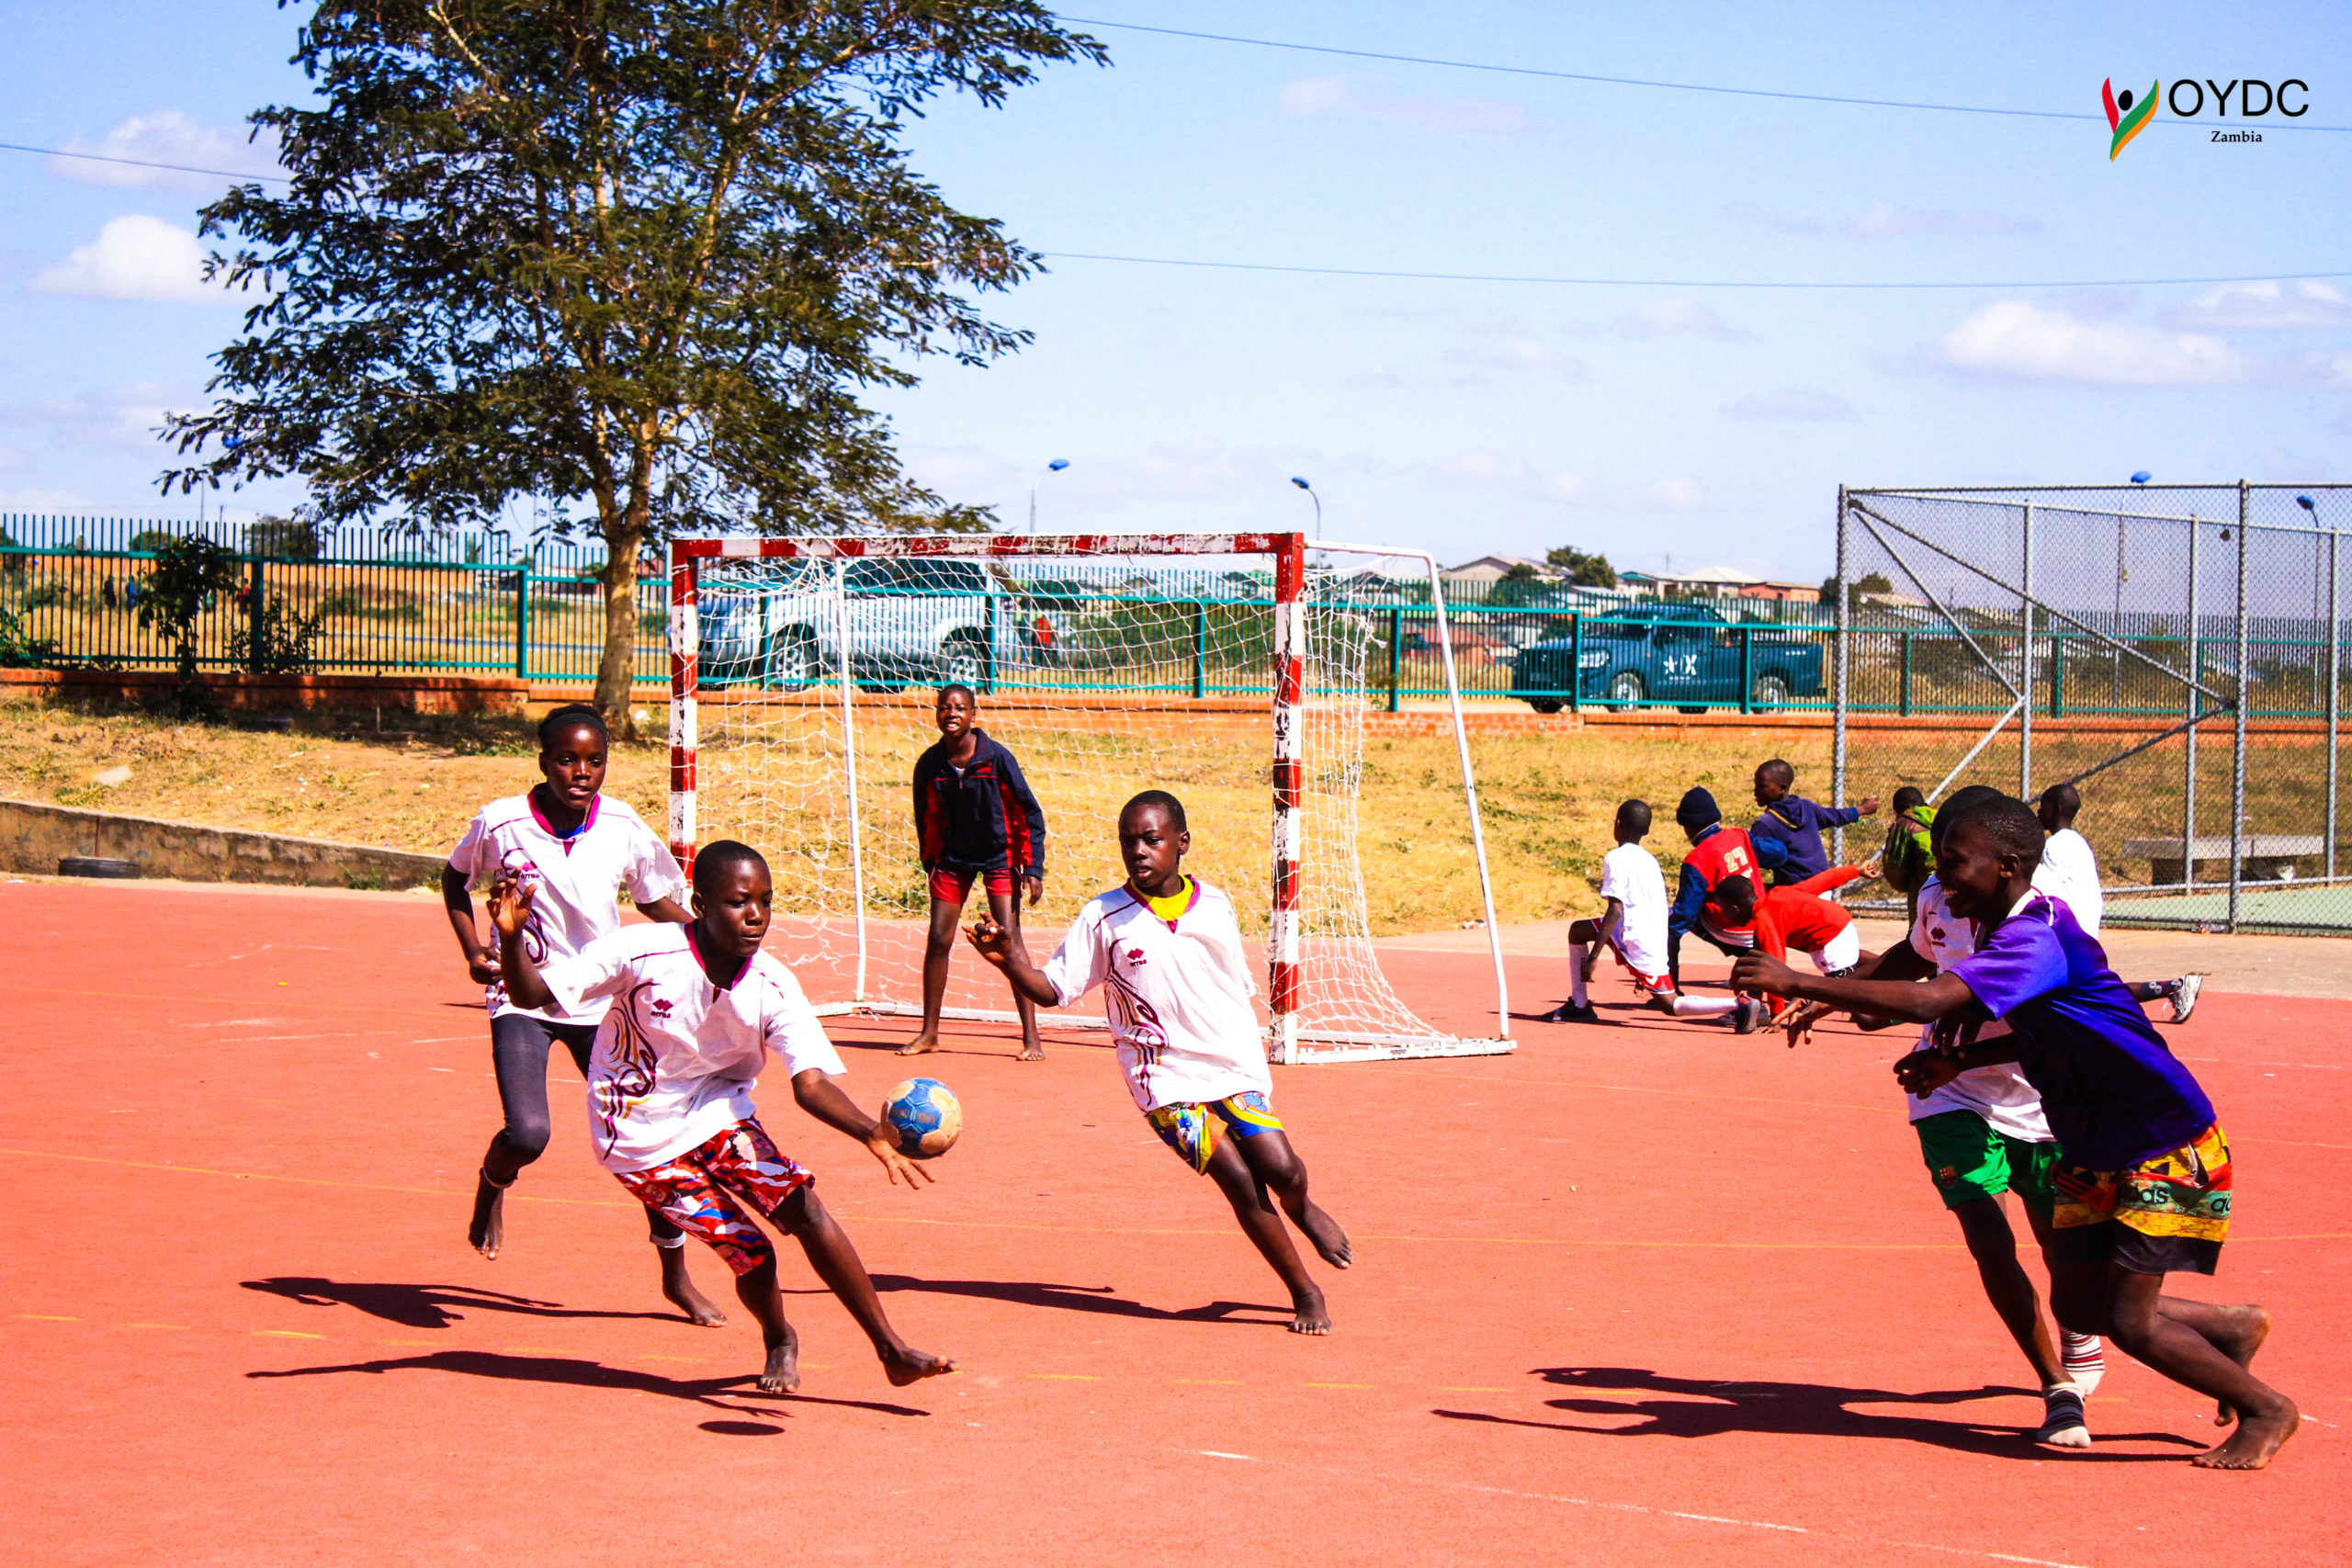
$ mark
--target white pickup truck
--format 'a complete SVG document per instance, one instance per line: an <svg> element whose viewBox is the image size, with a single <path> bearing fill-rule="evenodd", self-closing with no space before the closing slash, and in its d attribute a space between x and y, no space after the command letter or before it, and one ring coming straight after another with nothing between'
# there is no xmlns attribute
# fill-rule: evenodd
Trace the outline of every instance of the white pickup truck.
<svg viewBox="0 0 2352 1568"><path fill-rule="evenodd" d="M838 576L835 562L812 562L778 583L714 586L699 599L700 678L706 682L799 690L839 671L845 634L851 678L868 691L895 691L910 684L955 681L986 691L1001 668L1057 662L1069 643L1064 615L1030 602L974 560L938 558L853 559Z"/></svg>

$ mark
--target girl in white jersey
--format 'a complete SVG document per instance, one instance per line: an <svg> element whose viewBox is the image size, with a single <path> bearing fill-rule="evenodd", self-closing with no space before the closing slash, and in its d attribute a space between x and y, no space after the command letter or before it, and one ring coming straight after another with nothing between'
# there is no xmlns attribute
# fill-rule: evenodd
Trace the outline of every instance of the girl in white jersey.
<svg viewBox="0 0 2352 1568"><path fill-rule="evenodd" d="M498 950L482 942L469 889L508 874L528 882L536 891L523 942L538 963L572 955L619 928L616 890L626 888L641 912L659 922L687 923L684 880L676 861L629 806L601 795L609 746L602 719L594 708L573 704L555 710L539 725L541 785L482 807L452 852L441 885L451 924L474 979L483 983L492 1028L493 1063L504 1121L483 1156L468 1239L485 1258L495 1258L503 1247L503 1197L524 1168L538 1159L550 1139L546 1078L551 1048L560 1042L584 1076L605 1004L530 1009L515 1004L502 983ZM724 1323L724 1314L695 1289L685 1269L683 1232L657 1213L650 1218L665 1297L699 1325Z"/></svg>
<svg viewBox="0 0 2352 1568"><path fill-rule="evenodd" d="M1183 874L1180 863L1191 845L1183 807L1172 795L1156 790L1137 795L1123 809L1117 827L1129 882L1090 901L1043 970L1033 965L1004 926L984 918L968 931L972 945L1004 974L1016 994L1042 1007L1069 1007L1098 984L1106 989L1106 1010L1132 1096L1161 1139L1199 1172L1216 1179L1247 1235L1292 1292L1295 1333L1322 1335L1331 1330L1324 1295L1306 1272L1269 1192L1329 1265L1344 1269L1352 1260L1345 1232L1307 1196L1307 1172L1267 1104L1271 1080L1251 998L1253 989L1232 904L1221 891Z"/></svg>

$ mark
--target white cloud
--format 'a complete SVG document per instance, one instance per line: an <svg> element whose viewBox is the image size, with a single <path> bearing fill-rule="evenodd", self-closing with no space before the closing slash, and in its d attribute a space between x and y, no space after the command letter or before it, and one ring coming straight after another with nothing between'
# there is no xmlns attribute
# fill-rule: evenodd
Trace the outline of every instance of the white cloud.
<svg viewBox="0 0 2352 1568"><path fill-rule="evenodd" d="M1284 86L1277 97L1283 110L1296 117L1347 114L1450 135L1493 137L1528 134L1540 127L1540 120L1520 105L1493 100L1390 96L1379 91L1374 79L1362 75L1339 75L1301 80Z"/></svg>
<svg viewBox="0 0 2352 1568"><path fill-rule="evenodd" d="M2228 284L2212 289L2169 314L2167 320L2176 326L2189 328L2256 330L2311 329L2352 326L2352 305L2335 287L2316 280L2272 281Z"/></svg>
<svg viewBox="0 0 2352 1568"><path fill-rule="evenodd" d="M158 434L175 398L174 389L159 382L142 382L74 398L55 399L0 408L0 423L52 431L54 445L73 447L107 446L151 457L160 450Z"/></svg>
<svg viewBox="0 0 2352 1568"><path fill-rule="evenodd" d="M1422 470L1428 479L1444 487L1489 491L1589 509L1625 512L1687 511L1704 505L1703 492L1694 479L1682 475L1651 481L1598 480L1576 471L1548 471L1521 456L1489 448L1476 448L1457 453Z"/></svg>
<svg viewBox="0 0 2352 1568"><path fill-rule="evenodd" d="M1785 212L1746 202L1728 203L1724 212L1736 221L1792 235L1854 239L1905 239L1923 237L2023 236L2041 232L2041 223L1984 209L1915 209L1883 201L1848 217L1826 219L1811 215Z"/></svg>
<svg viewBox="0 0 2352 1568"><path fill-rule="evenodd" d="M93 503L77 492L62 489L36 487L23 490L0 490L0 511L17 512L30 513L70 513L90 509Z"/></svg>
<svg viewBox="0 0 2352 1568"><path fill-rule="evenodd" d="M1721 406L1721 412L1729 417L1756 420L1814 421L1850 421L1857 418L1856 411L1846 399L1829 392L1793 388L1755 391Z"/></svg>
<svg viewBox="0 0 2352 1568"><path fill-rule="evenodd" d="M130 214L107 221L94 243L75 248L65 260L39 274L28 286L33 292L92 299L183 302L222 302L233 298L226 288L203 279L203 255L196 232L148 215Z"/></svg>
<svg viewBox="0 0 2352 1568"><path fill-rule="evenodd" d="M1582 380L1589 372L1583 361L1564 352L1532 330L1515 324L1498 324L1464 330L1442 356L1448 363L1477 369L1533 371L1553 374L1570 380Z"/></svg>
<svg viewBox="0 0 2352 1568"><path fill-rule="evenodd" d="M1939 346L1942 363L1952 368L2013 379L2122 387L2211 386L2241 383L2256 378L2258 366L2220 337L2111 322L2089 321L2013 299L1980 309L1944 335Z"/></svg>
<svg viewBox="0 0 2352 1568"><path fill-rule="evenodd" d="M263 148L249 142L243 128L207 127L177 110L162 110L122 120L94 143L77 138L67 143L67 151L157 164L183 165L180 169L162 169L83 158L51 156L46 163L51 173L80 182L121 186L153 186L215 191L223 187L221 175L187 173L193 167L251 176L278 173L278 166Z"/></svg>
<svg viewBox="0 0 2352 1568"><path fill-rule="evenodd" d="M1669 298L1655 301L1615 320L1611 326L1621 334L1635 337L1692 336L1721 341L1737 341L1751 335L1726 324L1713 310L1689 298Z"/></svg>

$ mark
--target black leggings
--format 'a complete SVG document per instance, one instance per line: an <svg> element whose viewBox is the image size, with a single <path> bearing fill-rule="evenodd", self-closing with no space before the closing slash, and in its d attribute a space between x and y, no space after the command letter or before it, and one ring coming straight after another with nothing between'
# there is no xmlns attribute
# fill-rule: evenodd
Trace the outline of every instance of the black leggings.
<svg viewBox="0 0 2352 1568"><path fill-rule="evenodd" d="M513 1011L492 1019L493 1065L505 1123L491 1143L482 1161L482 1172L498 1185L510 1184L524 1168L537 1161L547 1149L552 1133L547 1089L548 1064L553 1046L560 1041L585 1078L597 1025L555 1023ZM649 1209L650 1230L656 1240L665 1241L683 1235L679 1228L658 1212Z"/></svg>

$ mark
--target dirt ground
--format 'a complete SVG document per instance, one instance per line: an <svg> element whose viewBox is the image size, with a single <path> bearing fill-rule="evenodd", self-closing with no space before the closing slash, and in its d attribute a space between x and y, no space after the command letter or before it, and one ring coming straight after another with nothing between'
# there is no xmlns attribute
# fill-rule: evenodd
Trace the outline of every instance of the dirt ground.
<svg viewBox="0 0 2352 1568"><path fill-rule="evenodd" d="M243 828L428 852L447 850L481 803L535 783L536 738L524 719L390 717L379 735L366 716L313 731L176 723L153 715L0 705L0 793L11 797L215 826ZM1669 862L1681 842L1668 818L1684 788L1706 784L1735 818L1747 808L1747 774L1762 755L1729 754L1720 734L1620 736L1590 731L1566 736L1474 737L1473 747L1498 918L1509 924L1591 914L1615 803L1631 795L1653 801L1661 825L1652 845ZM1365 740L1359 847L1375 935L1454 929L1482 914L1452 740L1373 737ZM1181 777L1188 798L1197 790L1250 818L1234 873L1261 878L1266 761L1249 741L1202 735L1182 761L1138 759L1116 794ZM660 708L650 710L652 740L616 748L606 788L658 825L665 817L667 752ZM1827 784L1827 736L1792 730L1780 749L1801 771L1800 789ZM1083 897L1076 873L1055 894Z"/></svg>

